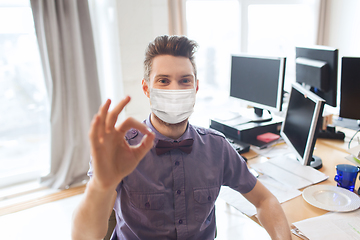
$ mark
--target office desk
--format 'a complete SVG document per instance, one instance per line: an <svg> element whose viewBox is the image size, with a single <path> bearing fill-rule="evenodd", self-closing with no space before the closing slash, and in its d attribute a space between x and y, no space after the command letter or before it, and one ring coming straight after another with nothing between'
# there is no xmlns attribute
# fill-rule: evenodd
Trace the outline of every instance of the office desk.
<svg viewBox="0 0 360 240"><path fill-rule="evenodd" d="M318 156L322 159L323 167L319 170L329 176L327 180L318 184L332 185L336 185L334 178L336 171L335 166L338 164L353 164L344 158L349 155L346 150L348 144L343 142L345 141L322 139L318 139L315 146L314 155ZM281 204L287 218L289 225L290 225L294 222L322 215L328 212L328 211L317 208L309 204L305 201L301 195L297 197ZM248 161L248 165L260 162L265 161L263 157L257 157L259 158L252 159ZM250 158L254 156L254 152L250 150L250 152L243 155L250 159ZM251 217L255 222L259 223L256 215ZM293 234L292 235L292 239L301 239ZM356 190L357 188L360 186L356 186ZM304 189L300 189L301 192Z"/></svg>
<svg viewBox="0 0 360 240"><path fill-rule="evenodd" d="M348 149L349 142L356 132L355 130L343 128L341 127L336 127L337 132L338 131L341 131L345 133L345 137L344 141L340 140L324 139L319 139L320 142L328 146L333 147L340 151L342 151L346 153ZM360 134L360 132L352 141L350 145L350 147L354 147L360 144L359 140Z"/></svg>

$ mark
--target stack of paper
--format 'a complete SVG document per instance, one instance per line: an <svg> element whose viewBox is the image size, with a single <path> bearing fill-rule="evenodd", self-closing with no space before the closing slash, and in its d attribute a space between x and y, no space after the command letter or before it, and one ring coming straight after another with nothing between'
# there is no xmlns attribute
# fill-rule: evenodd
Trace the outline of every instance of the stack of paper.
<svg viewBox="0 0 360 240"><path fill-rule="evenodd" d="M308 239L315 240L324 240L322 239L331 240L335 240L344 239L348 240L353 239L360 239L360 209L352 212L342 213L330 212L321 216L312 218L297 222L293 223Z"/></svg>

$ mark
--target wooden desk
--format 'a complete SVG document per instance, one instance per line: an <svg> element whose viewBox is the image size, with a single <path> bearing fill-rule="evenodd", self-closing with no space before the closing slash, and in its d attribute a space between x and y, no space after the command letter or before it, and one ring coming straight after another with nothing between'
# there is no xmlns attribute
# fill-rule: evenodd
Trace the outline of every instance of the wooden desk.
<svg viewBox="0 0 360 240"><path fill-rule="evenodd" d="M328 146L335 148L340 151L347 152L349 143L351 139L356 132L355 130L338 127L336 129L337 131L341 131L345 133L345 138L344 140L324 139L318 139L317 141ZM359 145L358 138L354 138L349 146L352 147ZM357 135L360 136L360 134Z"/></svg>
<svg viewBox="0 0 360 240"><path fill-rule="evenodd" d="M336 186L334 179L336 172L335 166L338 164L353 164L344 158L349 155L346 150L347 148L347 143L343 141L335 140L322 139L318 139L315 146L314 155L318 156L322 159L323 167L319 170L324 173L330 177L326 180L318 184L332 185ZM297 197L281 204L287 218L290 227L294 221L295 222L306 219L319 216L324 214L328 212L328 211L317 208L309 204L305 201L301 195ZM251 164L264 161L264 157L261 157L248 161L248 163L251 167ZM254 152L250 151L249 153L245 154L244 153L245 157L250 158L255 156ZM256 215L250 218L259 223ZM292 235L292 239L301 239L293 234ZM301 192L304 189L300 189ZM356 185L356 190L358 187Z"/></svg>

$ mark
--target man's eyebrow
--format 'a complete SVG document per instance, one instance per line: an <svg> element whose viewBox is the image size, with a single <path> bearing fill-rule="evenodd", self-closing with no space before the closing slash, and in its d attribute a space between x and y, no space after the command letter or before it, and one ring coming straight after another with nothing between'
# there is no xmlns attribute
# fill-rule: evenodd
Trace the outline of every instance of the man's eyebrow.
<svg viewBox="0 0 360 240"><path fill-rule="evenodd" d="M155 78L159 78L164 77L168 78L169 76L170 75L162 74L158 74L160 75L156 75Z"/></svg>
<svg viewBox="0 0 360 240"><path fill-rule="evenodd" d="M194 78L194 75L192 74L185 74L187 75L182 75L182 77L190 77Z"/></svg>
<svg viewBox="0 0 360 240"><path fill-rule="evenodd" d="M155 78L164 78L162 77L166 78L169 78L170 76L171 75L162 74L158 74L160 75L156 75ZM194 78L194 75L192 74L186 74L181 76L182 78L186 77L190 77Z"/></svg>

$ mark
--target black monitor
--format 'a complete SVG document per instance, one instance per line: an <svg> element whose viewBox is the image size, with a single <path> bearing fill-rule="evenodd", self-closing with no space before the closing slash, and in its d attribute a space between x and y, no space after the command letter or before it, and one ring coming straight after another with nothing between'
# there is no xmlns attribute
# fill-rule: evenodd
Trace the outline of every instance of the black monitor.
<svg viewBox="0 0 360 240"><path fill-rule="evenodd" d="M239 99L248 105L254 107L254 112L250 115L244 116L248 118L253 122L258 122L269 121L272 119L270 111L281 111L282 107L283 93L284 78L286 59L285 57L275 57L253 56L245 54L239 55L232 55L231 64L230 96ZM262 111L267 109L267 112Z"/></svg>
<svg viewBox="0 0 360 240"><path fill-rule="evenodd" d="M357 126L360 126L360 104L359 106L360 100L360 57L342 57L341 79L340 100L340 108L339 117L349 119L358 120Z"/></svg>
<svg viewBox="0 0 360 240"><path fill-rule="evenodd" d="M313 152L319 127L319 119L321 118L325 101L317 95L306 89L297 83L294 83L291 89L288 107L286 114L280 133L281 136L287 144L294 152L298 161L302 164L311 166L317 169L322 168L322 162L320 158L313 156Z"/></svg>
<svg viewBox="0 0 360 240"><path fill-rule="evenodd" d="M313 92L325 100L327 105L334 107L337 107L338 63L338 49L325 46L314 46L312 47L296 47L296 82L300 83L305 87ZM345 136L344 132L336 131L334 126L329 125L324 129L319 129L318 138L326 138L343 140Z"/></svg>
<svg viewBox="0 0 360 240"><path fill-rule="evenodd" d="M338 49L333 48L325 46L315 46L313 47L296 47L296 82L300 83L325 100L328 105L335 107L337 106L337 95L338 61Z"/></svg>

